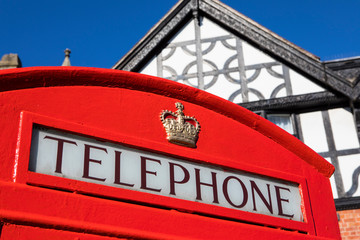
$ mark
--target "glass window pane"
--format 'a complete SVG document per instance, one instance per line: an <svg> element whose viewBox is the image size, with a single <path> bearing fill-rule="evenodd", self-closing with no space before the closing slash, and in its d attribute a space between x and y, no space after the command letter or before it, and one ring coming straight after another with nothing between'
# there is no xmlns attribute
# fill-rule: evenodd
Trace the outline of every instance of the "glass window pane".
<svg viewBox="0 0 360 240"><path fill-rule="evenodd" d="M291 134L294 134L293 124L292 123L290 114L268 114L267 117L267 119L278 126Z"/></svg>

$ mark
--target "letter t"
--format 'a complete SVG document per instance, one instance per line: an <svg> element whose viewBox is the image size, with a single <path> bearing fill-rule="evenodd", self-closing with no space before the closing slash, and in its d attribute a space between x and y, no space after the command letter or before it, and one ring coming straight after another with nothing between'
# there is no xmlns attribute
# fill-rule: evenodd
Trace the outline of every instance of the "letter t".
<svg viewBox="0 0 360 240"><path fill-rule="evenodd" d="M44 139L49 139L53 140L58 141L57 156L56 164L56 168L55 172L58 173L62 173L62 161L63 151L64 143L66 143L73 144L77 146L76 142L63 139L53 137L49 136L45 136Z"/></svg>

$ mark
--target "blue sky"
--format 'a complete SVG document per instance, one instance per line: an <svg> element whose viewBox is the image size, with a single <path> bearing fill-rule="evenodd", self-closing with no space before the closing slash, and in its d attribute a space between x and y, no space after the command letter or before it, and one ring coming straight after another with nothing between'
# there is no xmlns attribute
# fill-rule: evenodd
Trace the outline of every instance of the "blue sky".
<svg viewBox="0 0 360 240"><path fill-rule="evenodd" d="M73 66L78 66L110 68L140 40L151 27L161 19L178 0L106 0L100 1L86 0L64 0L60 1L42 0L27 1L23 0L0 0L0 10L1 30L0 39L0 56L7 53L18 53L24 67L35 66L60 66L63 60L65 47L72 49L71 62ZM237 0L222 0L226 4L293 43L318 56L323 60L329 60L360 56L360 0L355 0L305 0L297 1L281 0L275 1L263 0L251 1Z"/></svg>

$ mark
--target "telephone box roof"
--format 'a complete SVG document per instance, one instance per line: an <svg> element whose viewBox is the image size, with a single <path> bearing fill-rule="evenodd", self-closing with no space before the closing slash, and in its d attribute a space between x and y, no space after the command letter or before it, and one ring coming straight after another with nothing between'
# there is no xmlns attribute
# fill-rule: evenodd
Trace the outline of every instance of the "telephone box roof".
<svg viewBox="0 0 360 240"><path fill-rule="evenodd" d="M28 68L10 69L0 71L0 92L28 89L67 86L99 86L109 88L121 88L162 95L195 104L232 119L253 129L292 152L299 157L315 168L326 177L330 177L334 171L334 167L324 159L300 141L275 125L250 111L235 104L201 90L161 78L129 72L107 69L76 67L32 67Z"/></svg>

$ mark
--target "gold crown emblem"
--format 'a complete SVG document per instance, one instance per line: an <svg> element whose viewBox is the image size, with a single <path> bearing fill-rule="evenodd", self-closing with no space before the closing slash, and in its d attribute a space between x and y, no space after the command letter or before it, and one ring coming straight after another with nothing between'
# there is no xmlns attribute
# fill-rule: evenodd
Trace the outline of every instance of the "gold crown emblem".
<svg viewBox="0 0 360 240"><path fill-rule="evenodd" d="M177 102L175 105L177 109L176 113L167 110L163 110L160 116L162 122L167 134L167 138L169 142L180 145L195 148L198 137L198 134L200 130L200 125L198 121L193 117L185 116L183 112L184 107L181 103Z"/></svg>

